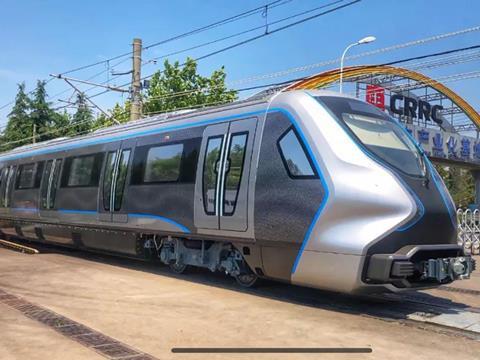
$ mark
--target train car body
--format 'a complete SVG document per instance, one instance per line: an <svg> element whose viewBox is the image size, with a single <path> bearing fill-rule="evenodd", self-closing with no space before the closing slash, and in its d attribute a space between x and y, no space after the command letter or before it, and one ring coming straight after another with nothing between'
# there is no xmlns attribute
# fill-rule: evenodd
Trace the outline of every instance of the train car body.
<svg viewBox="0 0 480 360"><path fill-rule="evenodd" d="M440 178L424 154L397 122L371 105L337 94L319 91L292 91L215 108L159 116L101 130L86 136L25 146L0 155L0 227L5 236L19 236L30 240L142 258L156 257L180 273L190 264L232 274L243 285L251 285L260 276L307 286L344 292L393 291L434 286L469 276L475 265L456 243L456 228L453 203Z"/></svg>

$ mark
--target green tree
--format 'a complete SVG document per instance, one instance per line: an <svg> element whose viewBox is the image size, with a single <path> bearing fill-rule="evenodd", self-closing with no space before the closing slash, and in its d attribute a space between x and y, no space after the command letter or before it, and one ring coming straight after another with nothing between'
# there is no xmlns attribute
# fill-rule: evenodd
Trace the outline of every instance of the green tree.
<svg viewBox="0 0 480 360"><path fill-rule="evenodd" d="M144 102L143 113L147 115L151 113L171 111L178 109L193 107L203 105L212 105L231 102L237 98L237 93L233 90L228 90L225 84L226 75L224 67L214 71L210 77L206 77L202 76L197 73L197 62L188 57L184 65L180 65L178 61L171 65L167 59L164 63L164 70L156 72L151 79L149 87L144 95Z"/></svg>
<svg viewBox="0 0 480 360"><path fill-rule="evenodd" d="M456 166L447 166L438 164L434 164L439 174L442 178L446 186L452 197L457 208L463 208L474 203L475 191L475 186L473 176L469 170L460 168Z"/></svg>
<svg viewBox="0 0 480 360"><path fill-rule="evenodd" d="M91 110L86 102L85 95L82 93L77 95L76 105L77 109L76 113L72 117L68 133L73 136L80 134L84 134L89 131L92 127L94 118Z"/></svg>
<svg viewBox="0 0 480 360"><path fill-rule="evenodd" d="M116 122L123 123L128 122L130 118L130 109L131 103L127 100L123 106L117 103L111 111L110 109L111 116L107 116L104 114L100 114L97 118L93 126L93 129L97 129L114 125Z"/></svg>
<svg viewBox="0 0 480 360"><path fill-rule="evenodd" d="M53 118L53 110L50 109L50 103L46 101L47 95L45 87L46 82L39 80L31 100L31 112L30 116L31 118L32 124L35 128L36 135L36 142L47 140L51 138L55 137L56 134L50 133L53 129L55 125Z"/></svg>
<svg viewBox="0 0 480 360"><path fill-rule="evenodd" d="M19 84L14 106L8 116L8 120L7 125L2 137L2 146L0 150L4 151L33 142L32 141L33 129L33 124L30 117L30 100L25 92L25 83Z"/></svg>

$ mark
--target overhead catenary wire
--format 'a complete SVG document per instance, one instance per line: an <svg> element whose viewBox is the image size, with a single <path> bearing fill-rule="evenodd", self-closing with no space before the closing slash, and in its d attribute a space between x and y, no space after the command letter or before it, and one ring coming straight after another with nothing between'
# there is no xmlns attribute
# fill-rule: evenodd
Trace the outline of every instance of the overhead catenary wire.
<svg viewBox="0 0 480 360"><path fill-rule="evenodd" d="M435 41L441 40L452 37L466 34L480 30L480 26L476 26L472 27L450 32L436 35L424 38L390 46L350 56L345 59L350 60L362 57L374 55L408 47L426 44ZM280 71L259 76L255 76L232 82L229 84L236 84L255 81L259 81L264 79L284 76L290 73L306 71L314 68L328 65L336 63L340 61L339 58L298 67ZM91 96L95 97L106 93L109 91L104 91ZM96 85L84 91L87 92L96 88ZM124 88L127 85L123 85Z"/></svg>
<svg viewBox="0 0 480 360"><path fill-rule="evenodd" d="M405 47L410 46L427 43L427 42L439 40L452 36L455 36L478 30L480 27L473 27L457 31L434 36L428 38L417 40L402 44L396 45L389 47L375 50L348 57L350 59L357 58L363 56L371 55L377 53L389 51ZM271 78L272 77L280 76L280 73L285 74L283 70L282 72L278 72L259 76L249 78L237 81L232 83L242 83L248 81L255 81L259 79ZM288 72L290 73L298 71L302 71L308 67L313 67L309 65L298 68L289 69ZM313 65L318 66L327 64L333 62L331 61L321 63L313 64ZM261 86L257 88L267 87L265 86ZM334 62L338 60L333 60Z"/></svg>
<svg viewBox="0 0 480 360"><path fill-rule="evenodd" d="M243 35L260 29L266 29L267 33L271 31L268 30L269 27L292 19L306 14L311 13L330 6L346 1L344 0L338 0L324 5L318 6L314 8L291 15L287 17L258 26L250 28L246 30L239 32L223 37L194 46L159 56L150 59L145 61L144 64L151 62L153 60L158 60L189 51L210 45Z"/></svg>
<svg viewBox="0 0 480 360"><path fill-rule="evenodd" d="M246 16L250 16L260 12L267 6L271 9L288 3L294 0L276 0L254 8L212 23L186 32L151 44L144 47L144 50L189 36L211 29L215 27L245 18ZM98 61L61 72L60 74L64 75L83 70L100 65L109 63L110 62L131 55L133 51L129 51L103 60ZM13 100L1 106L0 107L0 111L13 104L16 100ZM32 90L26 94L30 95L36 90ZM56 95L57 97L66 92L66 91ZM48 79L47 84L53 79ZM103 75L104 71L101 72Z"/></svg>
<svg viewBox="0 0 480 360"><path fill-rule="evenodd" d="M466 50L480 48L480 45L470 47L453 49L445 51L439 52L418 56L406 58L384 63L375 65L373 66L382 66L398 64L413 61L411 60L423 59L440 56L440 55L458 53ZM209 87L205 87L197 89L186 90L148 98L148 100L152 100L167 99L175 97L187 95L192 93L205 92L209 90L214 90L218 87L207 86ZM305 79L310 76L305 76L279 83L271 84L269 85L275 85L284 84ZM240 83L246 83L246 81L239 80L241 81L230 82L225 85L231 86ZM264 85L259 86L247 88L251 90L253 89L267 87ZM409 70L418 63L413 63L409 68L404 70L405 71ZM343 73L348 73L349 69L345 69ZM400 75L402 71L400 68L399 73ZM422 63L417 64L419 65ZM235 89L232 90L236 91Z"/></svg>
<svg viewBox="0 0 480 360"><path fill-rule="evenodd" d="M250 16L264 10L263 9L267 6L273 7L278 6L278 3L287 3L293 0L284 1L286 0L276 0L268 3L268 4L260 6L223 19L188 31L148 45L143 47L142 50L147 50L157 46L161 45L193 35L212 29L225 24L245 18L245 16ZM123 57L131 55L132 51L126 52L107 59L95 62L62 72L59 74L64 75L68 74L106 63L113 60L119 59Z"/></svg>
<svg viewBox="0 0 480 360"><path fill-rule="evenodd" d="M424 83L426 85L438 81L448 82L449 81L456 81L464 79L476 78L480 78L480 71L454 74L443 77L433 78L428 82ZM147 115L157 115L177 111L191 109L198 109L204 107L216 105L227 104L231 102L229 101L221 100L219 101L208 102L200 105L181 107L175 107L164 111L144 113ZM34 138L39 138L43 136L48 135L72 128L84 123L91 122L91 120L87 120L55 129L45 132L37 134ZM279 83L273 83L240 89L236 89L236 91L243 91L280 85L297 81L301 79L295 79ZM20 139L0 144L0 148L5 146L23 142L26 140L31 140L33 136L31 136ZM95 131L104 128L111 127L111 125L104 125L75 134L77 136ZM118 114L119 115L125 114L129 111L125 110ZM113 126L111 131L115 131L115 126ZM353 95L358 92L352 92L349 94ZM365 91L361 91L360 94L365 93Z"/></svg>
<svg viewBox="0 0 480 360"><path fill-rule="evenodd" d="M310 16L291 23L262 34L258 35L236 43L228 46L206 54L195 58L192 60L197 61L202 60L218 54L249 43L255 41L259 39L301 24L303 23L342 9L353 5L363 0L354 0L345 4L337 6L333 8ZM96 97L108 92L110 90L106 90L99 93L95 94L89 97ZM155 74L151 74L144 77L140 80L147 80ZM117 87L121 88L130 85L130 82ZM329 5L337 4L339 0L329 3ZM183 66L187 63L183 63L179 66Z"/></svg>

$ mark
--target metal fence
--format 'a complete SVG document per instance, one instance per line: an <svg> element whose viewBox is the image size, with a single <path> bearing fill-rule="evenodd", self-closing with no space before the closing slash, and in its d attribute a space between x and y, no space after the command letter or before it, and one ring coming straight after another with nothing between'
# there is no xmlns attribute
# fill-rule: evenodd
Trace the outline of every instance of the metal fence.
<svg viewBox="0 0 480 360"><path fill-rule="evenodd" d="M469 209L465 210L459 209L457 211L458 233L458 244L463 246L467 254L475 254L475 255L480 253L480 209L471 210Z"/></svg>

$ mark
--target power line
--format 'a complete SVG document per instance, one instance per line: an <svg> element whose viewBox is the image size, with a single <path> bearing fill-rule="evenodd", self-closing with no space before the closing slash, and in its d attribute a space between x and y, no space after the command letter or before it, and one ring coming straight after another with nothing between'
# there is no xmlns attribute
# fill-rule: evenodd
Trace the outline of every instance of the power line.
<svg viewBox="0 0 480 360"><path fill-rule="evenodd" d="M475 71L473 72L454 74L442 77L432 78L428 81L421 85L428 85L440 81L445 82L461 80L480 77L480 71ZM451 50L419 56L406 58L371 66L377 66L397 64L407 62L421 58L426 58L438 56L447 53L449 54L467 49L480 47L480 45L476 46ZM275 86L287 85L302 80L309 78L307 77L298 77L300 78L291 79L286 81L236 89L233 91L241 92ZM174 108L160 112L151 112L145 114L157 114L190 108L192 107L185 107L181 108ZM40 136L50 133L56 132L76 125L71 125L53 130L47 133L39 134L37 135ZM407 85L402 84L391 88L400 91L405 90ZM218 101L203 104L199 106L194 106L197 108L208 105L223 103L226 101ZM18 143L31 138L30 137L29 137L15 141ZM408 69L401 70L400 68L399 73L400 75L403 71L408 73ZM345 72L350 71L347 68ZM182 94L186 92L178 92ZM5 144L12 144L10 142Z"/></svg>
<svg viewBox="0 0 480 360"><path fill-rule="evenodd" d="M333 8L311 16L299 20L263 34L259 35L253 37L220 49L201 56L192 60L198 61L218 54L246 44L254 41L259 39L301 24L327 14L337 11L355 4L363 0L355 0L350 2ZM110 90L106 90L99 93L95 94L89 97L96 97L108 92ZM148 79L155 74L151 74L140 79L142 80ZM128 86L131 82L118 86L120 88ZM329 5L337 4L339 0L329 3ZM179 66L183 66L187 63L183 63Z"/></svg>
<svg viewBox="0 0 480 360"><path fill-rule="evenodd" d="M156 60L179 54L188 51L196 49L217 43L252 32L261 29L267 29L271 26L291 19L297 17L319 10L323 8L331 6L338 3L344 2L346 0L339 0L333 2L304 11L263 25L258 26L220 38L191 47L187 48L167 54L152 58L152 59L145 61L145 64L151 62L152 60Z"/></svg>
<svg viewBox="0 0 480 360"><path fill-rule="evenodd" d="M177 40L205 31L209 30L216 27L242 19L247 16L250 16L262 10L267 6L268 7L282 2L282 0L275 0L265 5L254 8L235 15L212 23L183 33L151 44L142 48L143 50L147 50L160 45ZM99 61L59 73L63 75L82 70L112 61L132 54L132 51L130 51L125 53L112 57L108 59ZM287 3L293 0L289 0L287 1L283 1L283 3Z"/></svg>
<svg viewBox="0 0 480 360"><path fill-rule="evenodd" d="M266 8L274 8L288 3L294 0L276 0L267 4L248 10L238 14L195 29L149 45L143 48L146 50L154 47L163 44L189 36L229 23L236 21L255 14ZM110 62L111 61L131 55L132 51L129 51L112 57L68 70L60 73L62 75L68 74ZM0 107L0 111L11 105L14 104L15 100L13 100L1 106ZM26 94L30 95L36 90L32 90ZM65 91L55 96L61 95L67 91ZM53 79L48 79L47 83L51 81Z"/></svg>

